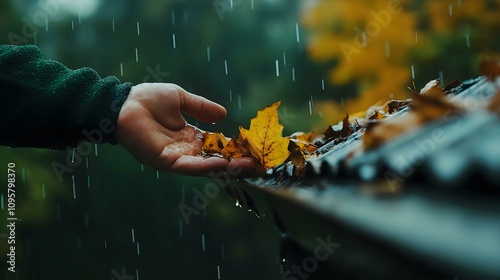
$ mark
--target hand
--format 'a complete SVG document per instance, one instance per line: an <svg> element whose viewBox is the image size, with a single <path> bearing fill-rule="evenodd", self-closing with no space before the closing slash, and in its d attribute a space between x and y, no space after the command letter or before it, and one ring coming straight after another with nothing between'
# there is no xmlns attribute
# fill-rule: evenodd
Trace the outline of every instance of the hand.
<svg viewBox="0 0 500 280"><path fill-rule="evenodd" d="M232 176L238 177L259 176L264 174L264 170L253 158L241 158L230 161L216 157L204 158L198 155L202 147L203 131L194 126L188 124L180 112L184 112L200 121L209 122L215 122L223 120L226 116L226 111L224 107L202 97L189 93L177 85L161 83L144 83L132 87L128 97L124 103L118 117L116 136L117 141L141 162L155 169L162 171L170 171L183 174L198 175L205 175L211 172L227 170L242 170Z"/></svg>

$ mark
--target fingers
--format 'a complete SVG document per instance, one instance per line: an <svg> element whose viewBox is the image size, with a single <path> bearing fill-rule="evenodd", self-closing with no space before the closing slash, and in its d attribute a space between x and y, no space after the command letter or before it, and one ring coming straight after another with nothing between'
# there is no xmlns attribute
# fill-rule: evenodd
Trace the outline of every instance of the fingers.
<svg viewBox="0 0 500 280"><path fill-rule="evenodd" d="M240 178L257 177L265 175L265 169L261 166L252 158L242 158L234 159L229 162L225 159L216 157L205 158L198 156L182 156L174 163L170 169L170 171L177 173L189 175L207 175L213 173L221 172L228 173L233 178Z"/></svg>
<svg viewBox="0 0 500 280"><path fill-rule="evenodd" d="M201 121L208 122L217 122L223 120L226 116L227 113L224 107L216 103L205 98L188 92L182 89L179 92L181 99L181 110L185 112L189 115Z"/></svg>

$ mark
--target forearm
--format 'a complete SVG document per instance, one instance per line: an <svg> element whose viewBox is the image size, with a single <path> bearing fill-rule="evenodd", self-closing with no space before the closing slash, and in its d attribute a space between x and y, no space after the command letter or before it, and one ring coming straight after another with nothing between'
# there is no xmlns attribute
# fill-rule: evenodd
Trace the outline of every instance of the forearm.
<svg viewBox="0 0 500 280"><path fill-rule="evenodd" d="M62 64L54 61L45 59L39 49L34 46L0 46L0 144L15 147L38 147L58 149L65 149L68 145L73 147L83 140L95 140L101 143L114 143L114 129L120 109L131 88L131 83L120 84L118 78L112 77L101 79L95 71L89 68L70 70ZM88 139L89 132L98 129L102 134L102 138Z"/></svg>

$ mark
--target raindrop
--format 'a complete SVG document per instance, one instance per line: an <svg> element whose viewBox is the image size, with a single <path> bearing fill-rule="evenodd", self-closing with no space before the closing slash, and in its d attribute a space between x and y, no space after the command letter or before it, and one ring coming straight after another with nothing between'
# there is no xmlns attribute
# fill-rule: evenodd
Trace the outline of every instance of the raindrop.
<svg viewBox="0 0 500 280"><path fill-rule="evenodd" d="M418 33L419 32L415 31L415 39L418 44Z"/></svg>
<svg viewBox="0 0 500 280"><path fill-rule="evenodd" d="M141 172L144 172L144 164L141 164Z"/></svg>
<svg viewBox="0 0 500 280"><path fill-rule="evenodd" d="M279 62L277 59L275 62L276 72L276 76L279 77Z"/></svg>
<svg viewBox="0 0 500 280"><path fill-rule="evenodd" d="M295 70L296 69L292 68L292 81L295 81Z"/></svg>
<svg viewBox="0 0 500 280"><path fill-rule="evenodd" d="M82 241L81 237L77 237L77 247L78 251L82 251Z"/></svg>
<svg viewBox="0 0 500 280"><path fill-rule="evenodd" d="M286 66L286 54L287 53L283 52L283 65Z"/></svg>
<svg viewBox="0 0 500 280"><path fill-rule="evenodd" d="M40 185L42 186L42 198L44 199L46 198L45 185L45 184ZM2 198L2 210L3 208L3 196Z"/></svg>
<svg viewBox="0 0 500 280"><path fill-rule="evenodd" d="M366 32L362 32L363 47L366 48L367 46L367 41L368 43L367 38Z"/></svg>
<svg viewBox="0 0 500 280"><path fill-rule="evenodd" d="M232 100L232 90L229 90L229 98L231 102Z"/></svg>
<svg viewBox="0 0 500 280"><path fill-rule="evenodd" d="M251 0L251 10L254 10L254 0Z"/></svg>
<svg viewBox="0 0 500 280"><path fill-rule="evenodd" d="M220 267L221 266L217 265L217 272L218 278L216 279L221 279L220 276Z"/></svg>
<svg viewBox="0 0 500 280"><path fill-rule="evenodd" d="M228 67L227 60L224 60L225 74L228 75Z"/></svg>
<svg viewBox="0 0 500 280"><path fill-rule="evenodd" d="M175 32L173 35L172 33L172 37L173 47L175 50L176 46L176 37Z"/></svg>
<svg viewBox="0 0 500 280"><path fill-rule="evenodd" d="M87 175L87 185L89 189L91 188L90 179L90 175Z"/></svg>
<svg viewBox="0 0 500 280"><path fill-rule="evenodd" d="M135 232L133 227L131 230L132 242L135 243Z"/></svg>
<svg viewBox="0 0 500 280"><path fill-rule="evenodd" d="M415 80L415 72L414 65L411 65L411 67L412 79Z"/></svg>
<svg viewBox="0 0 500 280"><path fill-rule="evenodd" d="M237 102L238 100L238 108L240 111L242 107L241 102L241 97L238 93Z"/></svg>
<svg viewBox="0 0 500 280"><path fill-rule="evenodd" d="M140 24L138 20L136 24L137 28L137 35L140 36Z"/></svg>
<svg viewBox="0 0 500 280"><path fill-rule="evenodd" d="M172 11L171 14L172 21L172 25L175 25L175 11Z"/></svg>
<svg viewBox="0 0 500 280"><path fill-rule="evenodd" d="M296 34L296 40L298 44L300 42L299 31L299 24L297 23L295 24Z"/></svg>
<svg viewBox="0 0 500 280"><path fill-rule="evenodd" d="M84 216L85 227L89 228L87 227L89 227L89 217L87 213L85 211Z"/></svg>
<svg viewBox="0 0 500 280"><path fill-rule="evenodd" d="M178 223L179 227L179 236L182 240L183 234L183 223L182 219L179 219Z"/></svg>
<svg viewBox="0 0 500 280"><path fill-rule="evenodd" d="M453 14L453 8L452 4L449 4L449 15L452 16Z"/></svg>
<svg viewBox="0 0 500 280"><path fill-rule="evenodd" d="M0 207L3 211L4 209L4 199L3 195L4 194L0 195Z"/></svg>
<svg viewBox="0 0 500 280"><path fill-rule="evenodd" d="M385 52L387 60L389 57L390 59L391 52L390 48L390 44L387 40L385 43Z"/></svg>
<svg viewBox="0 0 500 280"><path fill-rule="evenodd" d="M135 54L136 62L140 61L139 60L138 52L138 48L135 48Z"/></svg>
<svg viewBox="0 0 500 280"><path fill-rule="evenodd" d="M72 182L73 194L73 198L76 199L76 195L75 182L74 175L72 175Z"/></svg>
<svg viewBox="0 0 500 280"><path fill-rule="evenodd" d="M325 82L323 78L321 83L322 85L322 89L324 92L325 88Z"/></svg>
<svg viewBox="0 0 500 280"><path fill-rule="evenodd" d="M439 76L441 87L445 86L444 85L444 73L441 69L439 72Z"/></svg>
<svg viewBox="0 0 500 280"><path fill-rule="evenodd" d="M45 19L45 21L46 29L45 27L47 33L49 30L48 17Z"/></svg>
<svg viewBox="0 0 500 280"><path fill-rule="evenodd" d="M210 62L211 60L210 51L210 47L208 46L206 47L207 55L207 61Z"/></svg>
<svg viewBox="0 0 500 280"><path fill-rule="evenodd" d="M313 97L314 96L310 95L311 104L313 107L314 104Z"/></svg>
<svg viewBox="0 0 500 280"><path fill-rule="evenodd" d="M71 163L74 163L75 155L75 149L72 150Z"/></svg>
<svg viewBox="0 0 500 280"><path fill-rule="evenodd" d="M137 255L140 255L140 246L138 241L136 244L137 251Z"/></svg>
<svg viewBox="0 0 500 280"><path fill-rule="evenodd" d="M71 26L73 32L74 30L74 22L72 19Z"/></svg>
<svg viewBox="0 0 500 280"><path fill-rule="evenodd" d="M136 270L136 276L137 280L139 280L139 273L137 268Z"/></svg>
<svg viewBox="0 0 500 280"><path fill-rule="evenodd" d="M88 156L85 157L86 163L86 167L88 170L89 166L89 163Z"/></svg>
<svg viewBox="0 0 500 280"><path fill-rule="evenodd" d="M160 176L160 172L158 171L156 171L156 179L159 180Z"/></svg>
<svg viewBox="0 0 500 280"><path fill-rule="evenodd" d="M115 20L112 20L112 31L115 32Z"/></svg>
<svg viewBox="0 0 500 280"><path fill-rule="evenodd" d="M104 246L106 250L107 248L107 241L104 241Z"/></svg>
<svg viewBox="0 0 500 280"><path fill-rule="evenodd" d="M233 9L233 0L230 0L230 8Z"/></svg>
<svg viewBox="0 0 500 280"><path fill-rule="evenodd" d="M120 63L120 73L123 78L123 63Z"/></svg>
<svg viewBox="0 0 500 280"><path fill-rule="evenodd" d="M205 252L205 236L203 233L201 236L201 243L202 251Z"/></svg>
<svg viewBox="0 0 500 280"><path fill-rule="evenodd" d="M308 101L309 105L309 112L311 116L312 114L312 107L311 100Z"/></svg>
<svg viewBox="0 0 500 280"><path fill-rule="evenodd" d="M462 1L461 0L457 0L457 4L460 9L462 5Z"/></svg>
<svg viewBox="0 0 500 280"><path fill-rule="evenodd" d="M236 199L235 204L236 207L241 207L241 206L238 199Z"/></svg>
<svg viewBox="0 0 500 280"><path fill-rule="evenodd" d="M94 144L94 149L95 155L97 158L98 154L98 148L97 144Z"/></svg>
<svg viewBox="0 0 500 280"><path fill-rule="evenodd" d="M470 48L471 47L470 38L470 36L468 32L466 35L466 40L467 48Z"/></svg>

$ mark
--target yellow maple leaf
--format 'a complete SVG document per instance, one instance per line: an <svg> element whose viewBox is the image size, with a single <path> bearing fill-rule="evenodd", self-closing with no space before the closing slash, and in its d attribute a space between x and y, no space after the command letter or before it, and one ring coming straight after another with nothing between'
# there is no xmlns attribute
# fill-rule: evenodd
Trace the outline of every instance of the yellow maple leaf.
<svg viewBox="0 0 500 280"><path fill-rule="evenodd" d="M248 130L240 126L239 128L241 137L250 144L250 150L252 154L260 163L266 169L274 167L284 162L289 155L288 146L290 139L282 137L283 126L279 124L278 109L281 102L279 101L257 112L257 118L251 118L250 127Z"/></svg>

